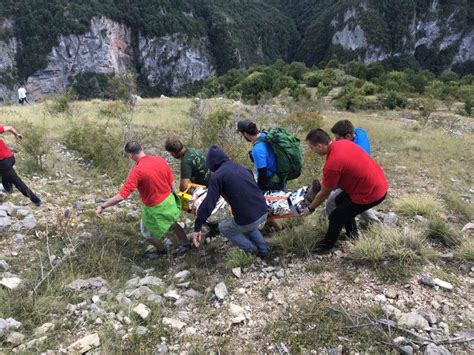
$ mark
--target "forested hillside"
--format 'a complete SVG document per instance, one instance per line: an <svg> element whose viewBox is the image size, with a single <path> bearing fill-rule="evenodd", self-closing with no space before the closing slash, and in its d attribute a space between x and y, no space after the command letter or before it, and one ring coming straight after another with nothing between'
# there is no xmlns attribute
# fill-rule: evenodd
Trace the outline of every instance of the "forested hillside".
<svg viewBox="0 0 474 355"><path fill-rule="evenodd" d="M53 60L51 56L55 47L64 47L66 54L74 58L73 50L81 51L62 41L69 36L98 37L91 29L93 19L106 18L125 26L126 59L127 70L137 74L147 86L164 88L165 91L178 92L186 85L198 82L212 73L223 74L232 68L247 68L254 64L268 64L280 59L287 61L301 61L310 66L323 66L330 60L336 58L341 62L356 60L368 63L379 61L389 62L394 68L426 69L438 73L448 67L462 74L473 72L474 54L474 2L467 0L268 0L232 0L228 1L200 0L4 0L0 8L0 43L9 48L13 58L9 66L0 55L0 82L8 87L45 69ZM64 85L79 73L90 71L108 74L123 74L117 69L92 68L74 63L66 72L58 75ZM199 69L187 72L169 64L179 61L180 56L201 58ZM143 43L156 39L162 42L152 51L161 53L150 60L148 54L143 55ZM171 51L164 48L171 43L168 36L179 36L180 44L173 43ZM157 74L146 68L148 60L148 67L167 67ZM107 40L107 29L99 26L99 34ZM177 82L171 83L174 72L179 72ZM43 92L47 93L52 85L43 85ZM190 66L185 60L180 66ZM49 74L42 73L42 81ZM185 52L192 47L194 53Z"/></svg>

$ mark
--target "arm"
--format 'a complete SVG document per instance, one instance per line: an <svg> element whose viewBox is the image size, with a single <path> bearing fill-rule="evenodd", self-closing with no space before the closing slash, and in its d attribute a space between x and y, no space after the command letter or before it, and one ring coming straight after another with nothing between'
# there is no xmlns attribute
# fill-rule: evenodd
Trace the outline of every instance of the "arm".
<svg viewBox="0 0 474 355"><path fill-rule="evenodd" d="M261 190L263 191L267 189L268 183L267 168L266 167L258 169L258 176L257 183L260 189Z"/></svg>
<svg viewBox="0 0 474 355"><path fill-rule="evenodd" d="M214 209L217 202L220 196L221 186L219 182L216 178L211 177L206 197L202 203L198 210L197 216L194 227L193 240L195 247L199 247L202 236L201 235L201 228L211 214Z"/></svg>
<svg viewBox="0 0 474 355"><path fill-rule="evenodd" d="M187 188L190 182L190 179L182 178L180 180L179 190L181 191L185 191Z"/></svg>
<svg viewBox="0 0 474 355"><path fill-rule="evenodd" d="M323 185L322 184L321 189L316 195L312 202L308 205L308 209L313 211L327 199L332 190Z"/></svg>
<svg viewBox="0 0 474 355"><path fill-rule="evenodd" d="M12 126L4 126L3 129L4 132L11 132L17 139L21 139L24 137Z"/></svg>
<svg viewBox="0 0 474 355"><path fill-rule="evenodd" d="M105 202L101 205L96 208L96 214L99 218L102 216L100 216L102 212L105 208L113 206L119 203L124 200L124 196L123 198L119 193L110 198Z"/></svg>

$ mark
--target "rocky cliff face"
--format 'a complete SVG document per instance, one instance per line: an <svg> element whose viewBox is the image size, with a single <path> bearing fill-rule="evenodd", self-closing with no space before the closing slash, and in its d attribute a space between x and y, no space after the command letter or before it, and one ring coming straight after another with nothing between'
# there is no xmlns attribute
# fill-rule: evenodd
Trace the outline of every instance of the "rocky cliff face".
<svg viewBox="0 0 474 355"><path fill-rule="evenodd" d="M147 81L150 87L158 87L175 94L179 93L181 88L188 84L201 80L215 72L206 54L206 41L188 41L187 36L175 34L158 38L154 37L150 38L140 35L138 46L134 46L130 28L104 17L91 19L90 32L80 35L61 36L58 40L58 45L53 48L48 57L48 63L47 67L36 72L27 79L26 87L31 97L35 100L63 92L73 81L75 75L85 72L90 72L121 76L131 74L137 75L141 74ZM16 40L12 39L8 41L0 41L0 73L5 73L14 69L17 46ZM4 101L15 96L16 87L8 88L4 85L0 89L0 96L5 97Z"/></svg>

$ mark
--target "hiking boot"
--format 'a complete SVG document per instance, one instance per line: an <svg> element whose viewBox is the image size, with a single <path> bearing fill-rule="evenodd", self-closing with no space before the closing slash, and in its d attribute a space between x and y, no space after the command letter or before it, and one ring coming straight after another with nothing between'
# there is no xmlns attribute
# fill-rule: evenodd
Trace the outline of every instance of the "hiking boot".
<svg viewBox="0 0 474 355"><path fill-rule="evenodd" d="M42 202L41 199L36 196L37 195L32 194L30 198L31 202L36 206L38 207L41 206Z"/></svg>
<svg viewBox="0 0 474 355"><path fill-rule="evenodd" d="M204 235L204 240L208 238L210 239L214 238L220 234L218 227L218 224L215 224L211 223L213 224L208 224L209 231Z"/></svg>
<svg viewBox="0 0 474 355"><path fill-rule="evenodd" d="M4 184L3 187L4 192L8 194L12 194L13 192L13 186L10 184Z"/></svg>
<svg viewBox="0 0 474 355"><path fill-rule="evenodd" d="M172 254L177 255L181 255L186 253L191 250L191 244L182 244L180 245L179 245L173 250Z"/></svg>

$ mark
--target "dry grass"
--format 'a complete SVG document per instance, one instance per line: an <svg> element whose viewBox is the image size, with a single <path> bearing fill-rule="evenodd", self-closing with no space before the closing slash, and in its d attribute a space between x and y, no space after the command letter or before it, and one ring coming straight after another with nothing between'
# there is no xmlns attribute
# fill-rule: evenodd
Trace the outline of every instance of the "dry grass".
<svg viewBox="0 0 474 355"><path fill-rule="evenodd" d="M463 241L457 250L457 254L463 259L466 261L470 262L474 262L474 239L470 238L472 239L467 239Z"/></svg>
<svg viewBox="0 0 474 355"><path fill-rule="evenodd" d="M397 212L402 215L408 217L415 217L416 215L420 215L426 217L438 217L443 208L442 204L431 195L423 194L411 194L403 196L395 202L395 207Z"/></svg>

